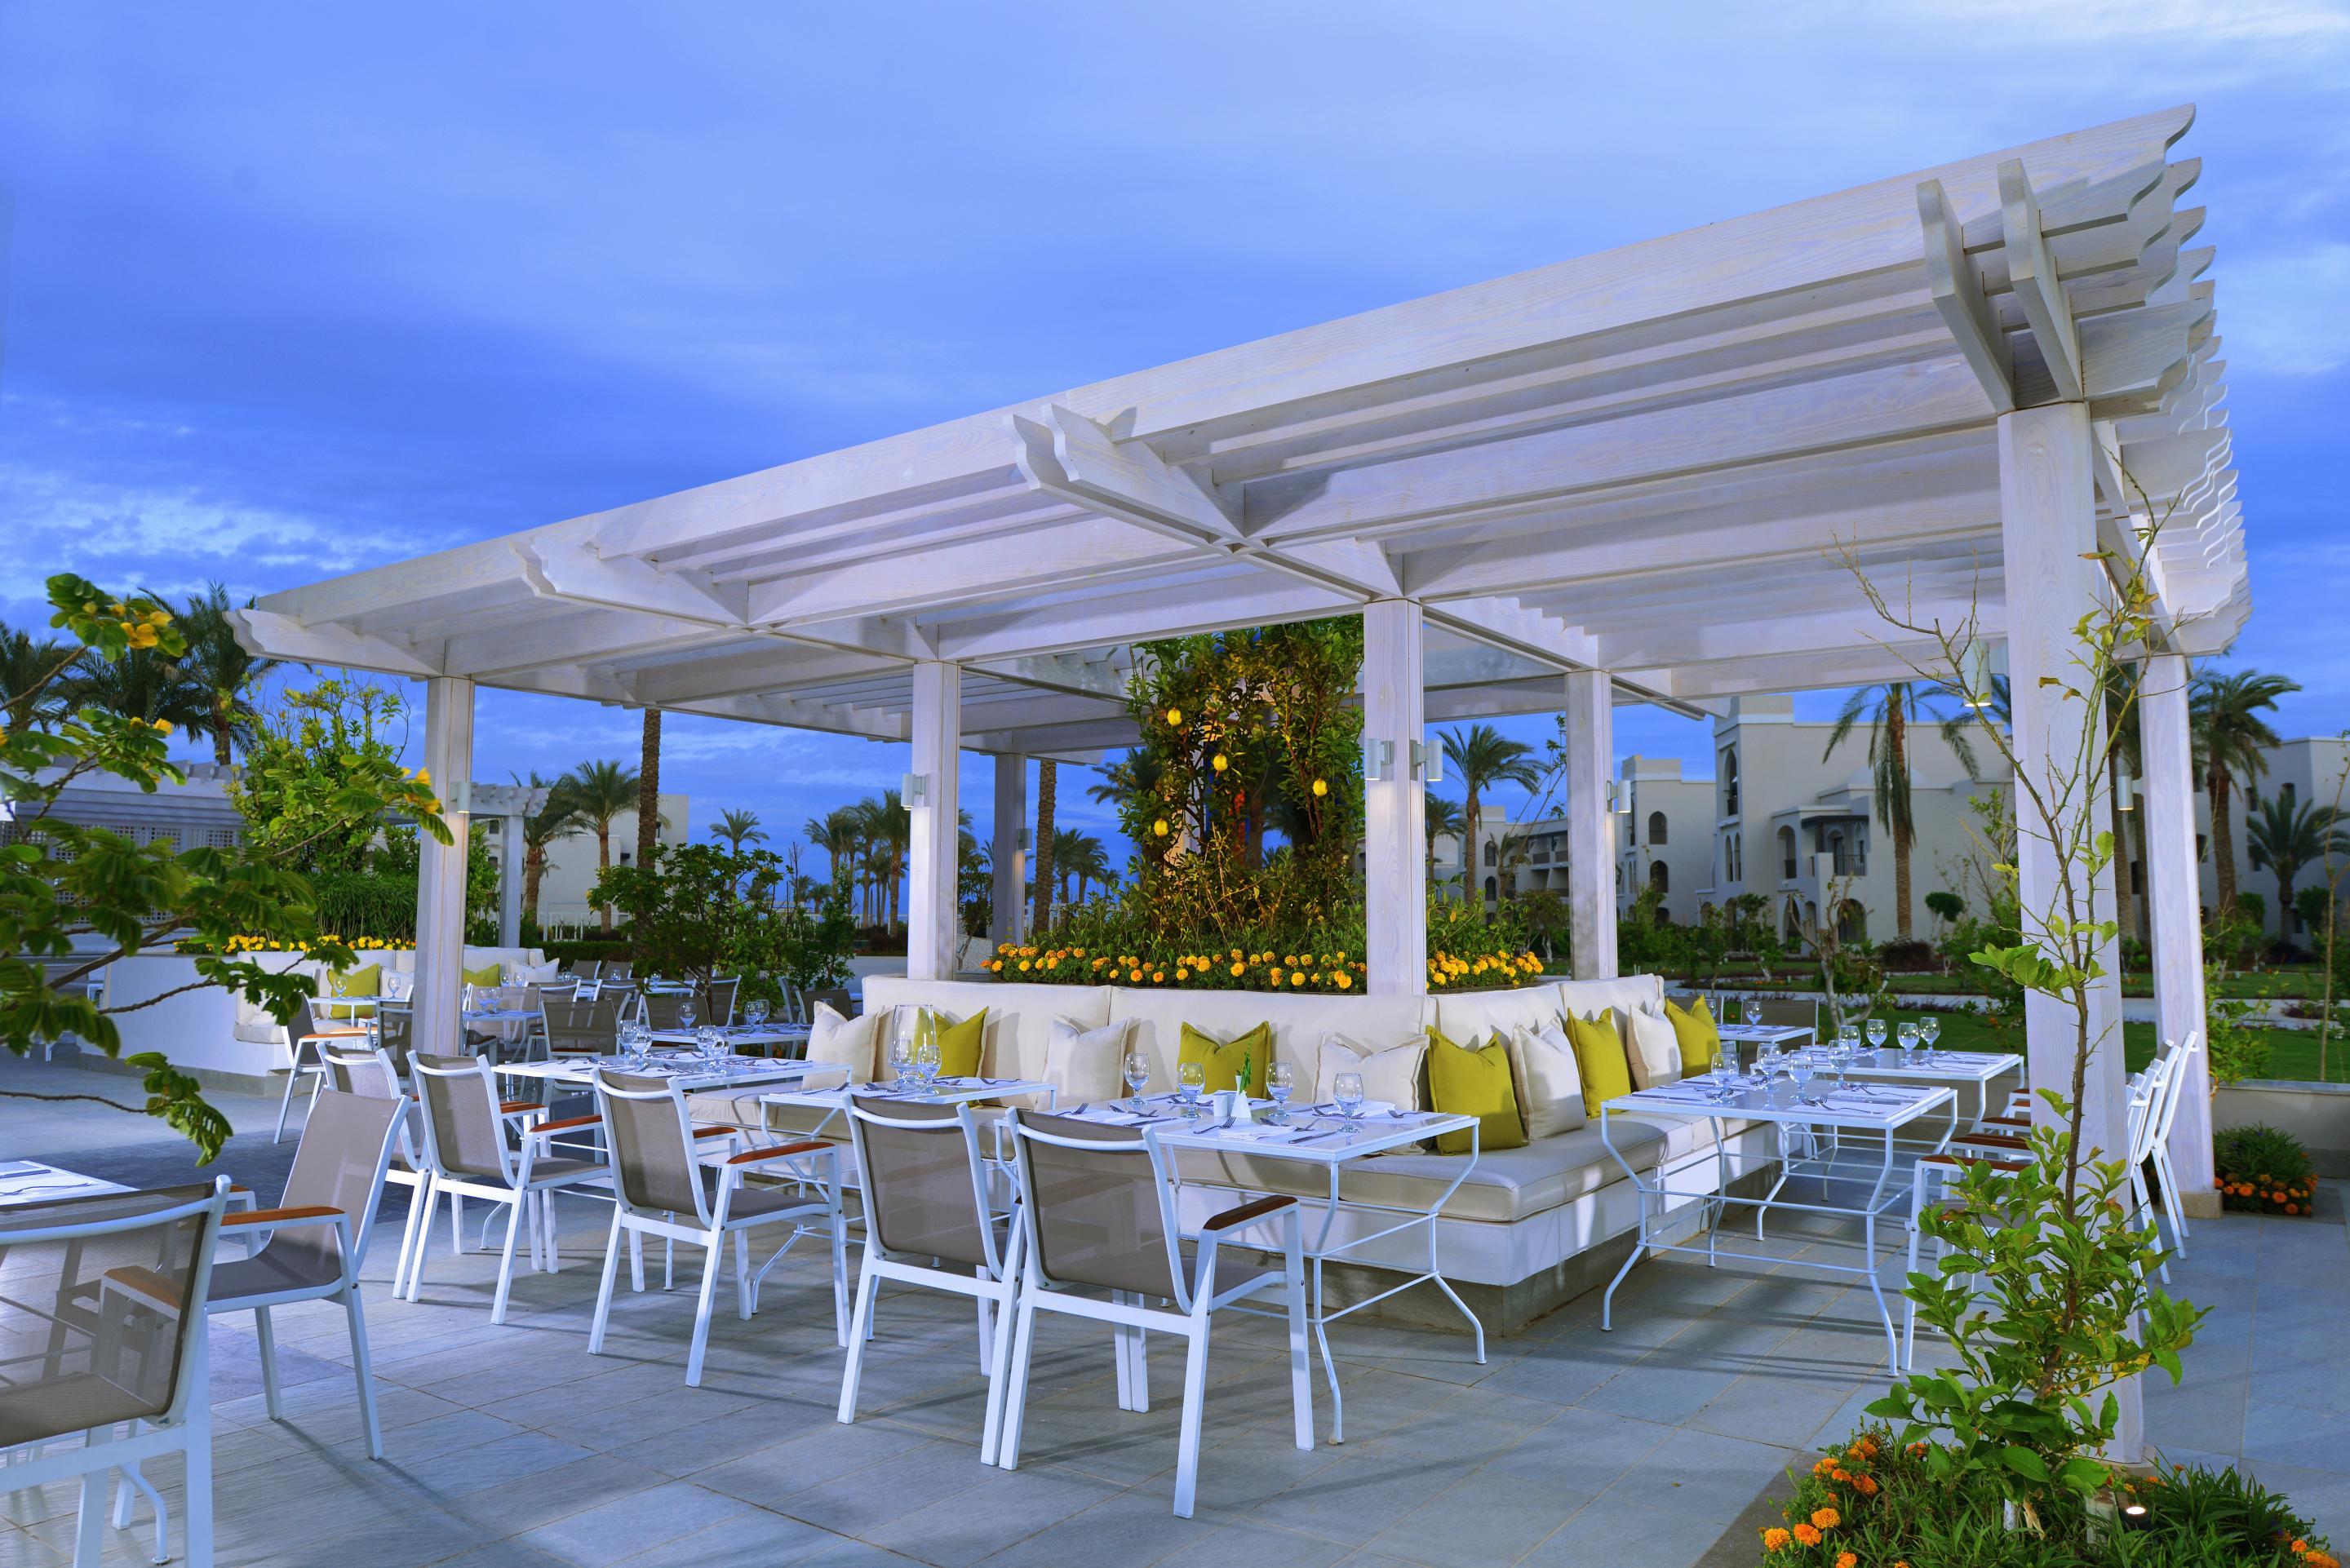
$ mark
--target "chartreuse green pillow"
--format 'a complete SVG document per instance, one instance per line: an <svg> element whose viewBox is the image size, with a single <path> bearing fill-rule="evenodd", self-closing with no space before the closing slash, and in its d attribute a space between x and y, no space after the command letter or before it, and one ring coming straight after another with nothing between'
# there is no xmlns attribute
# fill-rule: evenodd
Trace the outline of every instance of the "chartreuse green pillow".
<svg viewBox="0 0 2350 1568"><path fill-rule="evenodd" d="M968 1018L951 1023L936 1014L941 1061L940 1074L949 1077L975 1077L981 1075L987 1009L983 1008Z"/></svg>
<svg viewBox="0 0 2350 1568"><path fill-rule="evenodd" d="M1717 1023L1711 1015L1706 999L1700 996L1685 1012L1668 998L1665 1002L1666 1015L1674 1029L1681 1060L1681 1075L1685 1078L1710 1071L1721 1051L1721 1044Z"/></svg>
<svg viewBox="0 0 2350 1568"><path fill-rule="evenodd" d="M1248 1086L1253 1089L1262 1086L1263 1065L1269 1058L1273 1039L1269 1020L1224 1043L1186 1023L1181 1026L1177 1066L1197 1062L1203 1069L1203 1092L1210 1094Z"/></svg>
<svg viewBox="0 0 2350 1568"><path fill-rule="evenodd" d="M1506 1046L1497 1033L1482 1047L1472 1049L1458 1045L1432 1026L1428 1031L1430 1048L1427 1064L1432 1108L1440 1114L1474 1116L1480 1121L1474 1140L1484 1152L1522 1147L1527 1142ZM1469 1153L1472 1140L1469 1129L1440 1133L1436 1144L1440 1154Z"/></svg>
<svg viewBox="0 0 2350 1568"><path fill-rule="evenodd" d="M462 983L484 987L495 987L502 984L502 965L493 962L480 968L462 971Z"/></svg>
<svg viewBox="0 0 2350 1568"><path fill-rule="evenodd" d="M328 975L328 994L337 997L377 997L380 995L381 964L376 963Z"/></svg>
<svg viewBox="0 0 2350 1568"><path fill-rule="evenodd" d="M1602 1008L1590 1020L1565 1015L1569 1039L1575 1054L1586 1113L1596 1116L1607 1101L1630 1094L1633 1089L1627 1058L1611 1009Z"/></svg>

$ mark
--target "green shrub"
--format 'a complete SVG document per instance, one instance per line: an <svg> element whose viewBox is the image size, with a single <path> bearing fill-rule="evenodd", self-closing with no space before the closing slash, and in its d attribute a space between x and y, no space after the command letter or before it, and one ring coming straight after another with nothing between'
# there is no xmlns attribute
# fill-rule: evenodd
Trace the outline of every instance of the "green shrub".
<svg viewBox="0 0 2350 1568"><path fill-rule="evenodd" d="M2158 1467L2151 1477L2118 1475L2112 1480L2122 1500L2141 1501L2148 1511L2142 1529L2116 1530L2079 1496L2057 1492L2045 1499L2035 1511L2038 1528L2007 1523L1999 1489L1979 1480L1947 1476L1924 1441L1901 1446L1887 1428L1868 1425L1825 1454L1807 1473L1794 1477L1793 1493L1782 1506L1782 1522L1761 1532L1761 1561L1770 1568L2334 1568L2327 1542L2282 1499L2230 1470Z"/></svg>
<svg viewBox="0 0 2350 1568"><path fill-rule="evenodd" d="M2298 1140L2283 1131L2262 1124L2218 1130L2213 1138L2214 1166L2226 1209L2292 1216L2310 1213L2314 1187L2314 1168L2309 1156Z"/></svg>

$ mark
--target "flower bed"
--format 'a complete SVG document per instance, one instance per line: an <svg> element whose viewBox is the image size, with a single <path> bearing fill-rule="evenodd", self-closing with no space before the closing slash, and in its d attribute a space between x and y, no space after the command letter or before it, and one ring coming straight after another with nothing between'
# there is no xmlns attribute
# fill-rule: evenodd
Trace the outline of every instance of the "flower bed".
<svg viewBox="0 0 2350 1568"><path fill-rule="evenodd" d="M2231 1210L2296 1216L2312 1214L2315 1182L2312 1160L2301 1144L2289 1134L2263 1124L2223 1128L2214 1136L2215 1185L2222 1195L2223 1207Z"/></svg>

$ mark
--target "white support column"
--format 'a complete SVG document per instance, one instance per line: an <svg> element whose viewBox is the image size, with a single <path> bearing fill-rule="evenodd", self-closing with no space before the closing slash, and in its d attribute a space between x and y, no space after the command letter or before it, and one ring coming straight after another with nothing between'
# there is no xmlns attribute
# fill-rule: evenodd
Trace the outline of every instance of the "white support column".
<svg viewBox="0 0 2350 1568"><path fill-rule="evenodd" d="M2161 1040L2180 1042L2207 1026L2189 723L2188 660L2179 655L2163 654L2147 660L2137 703L2144 777L2142 810L2153 965ZM2178 1195L2190 1217L2217 1216L2220 1203L2215 1191L2208 1053L2198 1052L2191 1060L2187 1081L2178 1088L2179 1108L2170 1139L2172 1162L2183 1191Z"/></svg>
<svg viewBox="0 0 2350 1568"><path fill-rule="evenodd" d="M1027 773L1028 760L1025 756L998 754L994 759L992 922L990 938L993 943L1018 943L1024 927L1026 875Z"/></svg>
<svg viewBox="0 0 2350 1568"><path fill-rule="evenodd" d="M2082 557L2097 549L2090 430L2085 403L2041 406L2004 415L1998 421L2008 658L2014 744L2022 772L2064 816L2058 834L2068 837L2082 813L2094 824L2107 824L2107 775L2085 736L2104 723L2101 706L2066 699L2059 683L2077 688L2089 679L2074 628L2111 591L2101 568ZM2087 1023L2090 1053L2081 1099L2082 1144L2088 1158L2116 1158L2126 1151L2127 1100L2122 1035L2117 942L2100 955L2109 979L2092 990ZM2044 919L2063 916L2059 859L2046 826L2019 784L2017 794L2019 887L2026 940L2043 933ZM2078 1046L2074 1012L2057 998L2027 992L2025 1001L2027 1065L2033 1087L2070 1093ZM2116 1386L2122 1410L2112 1457L2134 1460L2143 1452L2142 1408L2135 1378ZM2074 917L2111 918L2116 904L2110 869ZM2052 1107L2034 1098L2034 1122L2054 1124Z"/></svg>
<svg viewBox="0 0 2350 1568"><path fill-rule="evenodd" d="M908 975L916 980L951 980L956 971L961 939L957 890L959 864L960 666L933 659L912 666L911 772L925 783L927 798L921 805L909 803L911 819L909 901Z"/></svg>
<svg viewBox="0 0 2350 1568"><path fill-rule="evenodd" d="M514 810L502 820L500 871L500 945L518 948L521 944L525 844L524 839L524 814Z"/></svg>
<svg viewBox="0 0 2350 1568"><path fill-rule="evenodd" d="M1573 977L1579 980L1615 978L1617 973L1615 815L1608 810L1607 792L1613 763L1611 678L1604 671L1581 670L1565 676L1564 723L1567 751L1567 829L1569 935Z"/></svg>
<svg viewBox="0 0 2350 1568"><path fill-rule="evenodd" d="M420 867L411 1050L434 1054L455 1054L463 1042L459 1013L463 950L470 812L462 809L473 774L473 681L461 678L435 678L427 681L424 767L439 797L452 842L443 846L426 834L419 834Z"/></svg>
<svg viewBox="0 0 2350 1568"><path fill-rule="evenodd" d="M1418 995L1427 990L1427 913L1425 769L1413 767L1412 746L1426 740L1423 682L1424 622L1420 607L1414 601L1384 598L1367 605L1364 613L1364 739L1393 746L1383 779L1365 781L1367 991L1376 995Z"/></svg>

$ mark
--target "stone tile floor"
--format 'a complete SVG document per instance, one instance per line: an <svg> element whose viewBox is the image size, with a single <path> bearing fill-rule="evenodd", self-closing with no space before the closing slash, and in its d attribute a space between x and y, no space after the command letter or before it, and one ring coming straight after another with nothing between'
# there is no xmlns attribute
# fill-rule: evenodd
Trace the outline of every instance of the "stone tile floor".
<svg viewBox="0 0 2350 1568"><path fill-rule="evenodd" d="M820 1262L786 1262L747 1324L720 1305L703 1387L682 1386L692 1267L675 1292L620 1296L605 1356L584 1348L605 1227L591 1199L564 1204L564 1271L518 1276L509 1324L488 1324L493 1256L448 1257L445 1224L423 1298L413 1307L376 1289L368 1303L388 1459L362 1457L340 1311L323 1305L277 1314L286 1420L265 1416L249 1322L213 1325L219 1563L344 1568L821 1564L1315 1565L1675 1564L1698 1562L1767 1483L1852 1424L1883 1384L1883 1342L1866 1293L1820 1275L1813 1241L1773 1220L1775 1267L1659 1260L1635 1270L1607 1334L1587 1296L1472 1362L1465 1337L1351 1319L1332 1331L1347 1398L1347 1442L1294 1449L1278 1326L1245 1317L1218 1326L1195 1519L1170 1514L1180 1359L1154 1355L1154 1410L1118 1411L1106 1336L1057 1324L1042 1330L1022 1468L1009 1474L975 1459L983 1390L969 1308L920 1293L886 1293L856 1425L834 1422L840 1365ZM2186 1386L2148 1389L2148 1430L2174 1457L2241 1460L2331 1526L2350 1532L2350 1381L2339 1362L2350 1251L2337 1207L2326 1220L2229 1219L2198 1225L2176 1289L2221 1308L2189 1355ZM0 1568L44 1568L69 1561L73 1492L0 1491ZM144 1515L107 1546L108 1563L146 1562ZM12 1109L7 1147L72 1162L73 1147L43 1147ZM366 1273L385 1282L399 1239L396 1220L380 1226ZM85 1166L168 1158L159 1147L92 1149ZM238 1143L255 1162L274 1155L265 1123ZM1316 1423L1327 1436L1327 1393L1316 1378ZM176 1465L153 1475L173 1498Z"/></svg>

